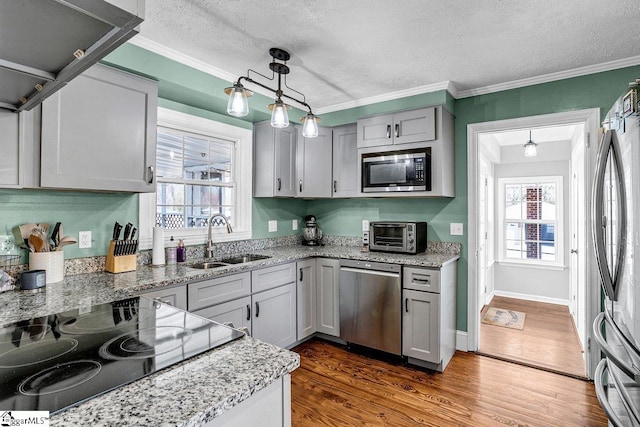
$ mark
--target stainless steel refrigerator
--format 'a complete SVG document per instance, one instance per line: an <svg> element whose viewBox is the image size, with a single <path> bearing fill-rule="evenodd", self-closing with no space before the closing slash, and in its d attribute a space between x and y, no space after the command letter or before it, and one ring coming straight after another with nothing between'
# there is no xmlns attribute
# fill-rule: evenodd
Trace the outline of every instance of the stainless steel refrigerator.
<svg viewBox="0 0 640 427"><path fill-rule="evenodd" d="M631 90L616 102L605 119L604 124L606 131L599 145L593 193L592 217L596 259L600 275L600 282L604 293L603 310L594 321L594 335L604 356L597 367L594 380L599 401L610 421L611 426L640 426L640 260L634 261L636 257L640 258L640 118L635 90Z"/></svg>

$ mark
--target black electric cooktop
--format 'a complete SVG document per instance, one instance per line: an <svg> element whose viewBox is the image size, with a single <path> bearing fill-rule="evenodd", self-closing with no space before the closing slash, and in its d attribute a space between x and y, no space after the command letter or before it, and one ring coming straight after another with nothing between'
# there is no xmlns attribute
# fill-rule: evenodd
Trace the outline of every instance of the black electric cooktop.
<svg viewBox="0 0 640 427"><path fill-rule="evenodd" d="M96 305L84 310L74 310L31 319L0 327L0 411L15 410L38 410L56 413L85 400L136 380L191 357L244 336L242 332L145 297L135 297L106 304Z"/></svg>

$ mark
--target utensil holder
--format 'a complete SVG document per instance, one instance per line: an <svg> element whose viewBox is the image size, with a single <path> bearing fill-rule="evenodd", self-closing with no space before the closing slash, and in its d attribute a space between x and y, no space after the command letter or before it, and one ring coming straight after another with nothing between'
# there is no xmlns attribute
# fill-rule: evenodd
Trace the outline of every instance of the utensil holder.
<svg viewBox="0 0 640 427"><path fill-rule="evenodd" d="M119 255L115 255L116 241L112 240L111 239L110 243L105 266L106 271L113 273L118 273L122 272L135 271L137 267L137 254Z"/></svg>
<svg viewBox="0 0 640 427"><path fill-rule="evenodd" d="M46 284L48 284L62 281L64 278L64 252L60 251L55 251L51 252L29 252L29 270L45 270L46 274Z"/></svg>

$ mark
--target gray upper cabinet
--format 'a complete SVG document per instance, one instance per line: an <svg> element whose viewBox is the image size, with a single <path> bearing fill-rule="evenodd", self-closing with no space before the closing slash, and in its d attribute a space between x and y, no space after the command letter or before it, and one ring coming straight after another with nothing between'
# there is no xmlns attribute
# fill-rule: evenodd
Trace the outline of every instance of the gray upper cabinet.
<svg viewBox="0 0 640 427"><path fill-rule="evenodd" d="M133 192L155 192L156 133L157 117L157 86L156 82L101 65L95 65L43 102L42 117L40 184L44 188L54 188Z"/></svg>
<svg viewBox="0 0 640 427"><path fill-rule="evenodd" d="M22 146L19 139L20 133L20 124L22 117L22 113L19 114L5 109L0 109L0 147L2 147L2 156L0 156L0 187L5 188L17 187L22 184L20 163L22 159L20 150Z"/></svg>
<svg viewBox="0 0 640 427"><path fill-rule="evenodd" d="M360 179L358 175L357 131L356 123L351 125L341 126L333 129L333 175L332 196L335 198L347 198L354 197L359 195L359 185Z"/></svg>
<svg viewBox="0 0 640 427"><path fill-rule="evenodd" d="M296 193L296 128L292 126L278 129L271 126L269 122L262 122L254 125L254 197L295 197Z"/></svg>
<svg viewBox="0 0 640 427"><path fill-rule="evenodd" d="M332 128L320 127L318 137L312 138L306 138L302 136L302 127L297 127L297 145L296 162L297 196L305 198L329 198L332 194Z"/></svg>
<svg viewBox="0 0 640 427"><path fill-rule="evenodd" d="M358 120L357 125L358 140L357 145L358 148L363 148L431 141L436 139L436 123L435 116L437 107L430 107L389 114L374 116Z"/></svg>

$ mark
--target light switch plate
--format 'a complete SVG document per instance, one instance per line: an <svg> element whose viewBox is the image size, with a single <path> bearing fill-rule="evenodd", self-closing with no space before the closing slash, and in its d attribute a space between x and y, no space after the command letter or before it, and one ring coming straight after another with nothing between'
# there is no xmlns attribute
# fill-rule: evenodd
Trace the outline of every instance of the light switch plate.
<svg viewBox="0 0 640 427"><path fill-rule="evenodd" d="M277 220L272 220L268 221L268 231L271 232L277 232Z"/></svg>
<svg viewBox="0 0 640 427"><path fill-rule="evenodd" d="M369 231L369 220L362 220L362 231Z"/></svg>
<svg viewBox="0 0 640 427"><path fill-rule="evenodd" d="M292 222L292 230L298 230L298 221L297 219L293 219Z"/></svg>
<svg viewBox="0 0 640 427"><path fill-rule="evenodd" d="M450 235L463 235L463 224L461 223L450 223Z"/></svg>

